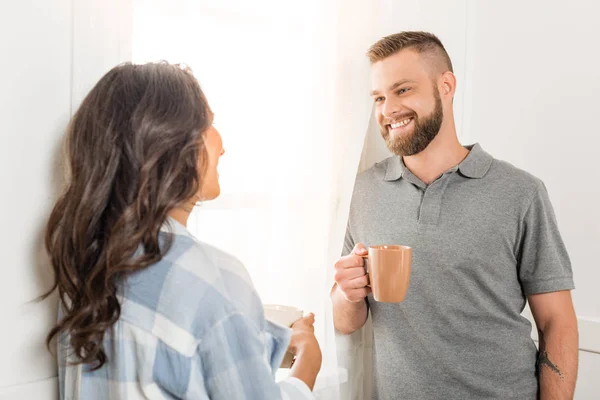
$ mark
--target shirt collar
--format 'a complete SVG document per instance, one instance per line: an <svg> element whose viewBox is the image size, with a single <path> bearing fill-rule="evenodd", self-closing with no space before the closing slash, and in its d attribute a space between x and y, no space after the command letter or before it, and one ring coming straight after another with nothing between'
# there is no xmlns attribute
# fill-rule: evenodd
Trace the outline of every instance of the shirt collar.
<svg viewBox="0 0 600 400"><path fill-rule="evenodd" d="M489 153L485 152L479 144L475 143L474 145L464 146L470 151L466 158L458 165L459 172L465 176L470 178L477 179L483 178L489 170L493 162L493 158Z"/></svg>
<svg viewBox="0 0 600 400"><path fill-rule="evenodd" d="M167 217L167 218L160 228L160 231L177 235L186 236L193 238L193 236L186 227L171 217Z"/></svg>
<svg viewBox="0 0 600 400"><path fill-rule="evenodd" d="M493 158L490 154L484 151L480 145L477 142L476 144L465 146L470 152L467 156L458 166L453 168L458 170L461 174L469 178L478 179L485 176L492 164ZM385 173L383 179L386 181L394 181L408 176L412 174L404 164L402 157L396 156L388 159Z"/></svg>

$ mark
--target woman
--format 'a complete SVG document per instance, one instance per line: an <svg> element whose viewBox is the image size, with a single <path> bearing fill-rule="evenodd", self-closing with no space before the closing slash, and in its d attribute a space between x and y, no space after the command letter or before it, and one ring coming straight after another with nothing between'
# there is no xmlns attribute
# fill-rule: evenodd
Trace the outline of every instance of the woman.
<svg viewBox="0 0 600 400"><path fill-rule="evenodd" d="M261 302L242 264L233 257L195 239L185 227L193 206L198 202L216 198L220 193L217 164L224 151L219 133L212 125L213 114L198 83L187 69L165 63L140 65L123 64L109 71L89 93L70 123L67 136L67 153L70 175L68 185L52 211L47 228L46 244L55 273L61 308L58 322L48 335L48 344L57 335L61 399L249 399L312 398L311 391L321 364L321 353L314 335L314 316L310 315L295 323L291 330L265 321ZM289 379L276 385L273 377L288 345L297 358Z"/></svg>

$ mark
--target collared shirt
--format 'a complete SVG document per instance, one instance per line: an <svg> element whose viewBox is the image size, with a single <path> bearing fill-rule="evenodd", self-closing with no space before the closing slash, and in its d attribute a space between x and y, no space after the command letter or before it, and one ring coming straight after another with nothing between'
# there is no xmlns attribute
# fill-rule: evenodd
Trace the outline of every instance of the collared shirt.
<svg viewBox="0 0 600 400"><path fill-rule="evenodd" d="M477 144L467 148L471 151L464 160L427 186L406 167L400 157L391 157L358 176L354 191L345 243L344 254L348 254L358 241L367 245L390 244L406 245L413 247L412 270L406 299L401 303L381 303L368 296L374 331L373 400L394 400L400 392L405 399L468 399L472 398L535 399L537 390L536 365L536 348L531 338L531 323L521 315L528 295L574 288L570 261L558 230L554 213L545 187L539 179L505 162L495 159Z"/></svg>
<svg viewBox="0 0 600 400"><path fill-rule="evenodd" d="M120 399L189 399L234 400L239 399L258 400L281 399L298 400L315 399L310 390L303 382L293 377L275 384L274 374L282 360L290 340L291 330L265 321L262 304L244 266L232 256L196 240L182 225L171 219L160 236L163 241L167 235L173 235L172 245L161 261L128 277L122 284L119 299L121 306L121 317L105 335L103 345L108 357L107 363L97 371L90 371L89 367L81 365L71 366L67 364L69 350L66 336L60 337L59 356L60 398L69 400Z"/></svg>

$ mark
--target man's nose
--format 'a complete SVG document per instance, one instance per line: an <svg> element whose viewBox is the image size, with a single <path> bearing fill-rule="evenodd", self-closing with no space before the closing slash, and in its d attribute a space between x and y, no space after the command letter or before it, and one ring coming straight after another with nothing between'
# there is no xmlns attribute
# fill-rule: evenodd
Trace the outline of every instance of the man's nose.
<svg viewBox="0 0 600 400"><path fill-rule="evenodd" d="M400 105L396 100L392 99L386 99L382 109L382 113L384 117L389 118L394 114L400 111L401 110L401 106Z"/></svg>

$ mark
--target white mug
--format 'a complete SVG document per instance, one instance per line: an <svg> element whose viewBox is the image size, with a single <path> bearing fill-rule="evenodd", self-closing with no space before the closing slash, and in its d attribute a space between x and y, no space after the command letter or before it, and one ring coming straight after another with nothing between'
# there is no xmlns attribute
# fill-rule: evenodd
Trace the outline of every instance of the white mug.
<svg viewBox="0 0 600 400"><path fill-rule="evenodd" d="M297 321L303 317L303 310L294 307L274 304L267 304L263 306L266 320L276 323L283 326L290 327ZM293 362L294 355L287 351L279 368L290 368Z"/></svg>

